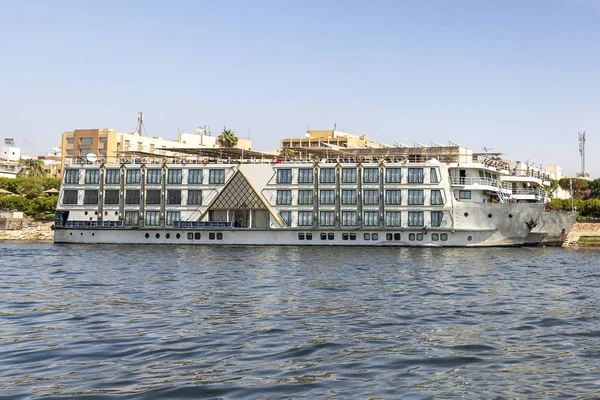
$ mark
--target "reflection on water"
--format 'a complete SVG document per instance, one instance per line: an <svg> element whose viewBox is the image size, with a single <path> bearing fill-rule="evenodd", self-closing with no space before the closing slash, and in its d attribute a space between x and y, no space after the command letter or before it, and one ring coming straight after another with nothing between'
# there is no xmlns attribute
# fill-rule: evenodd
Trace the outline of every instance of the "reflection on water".
<svg viewBox="0 0 600 400"><path fill-rule="evenodd" d="M125 398L370 398L420 398L457 396L473 398L578 397L593 397L600 393L599 259L598 253L548 249L437 249L249 247L81 246L3 243L0 267L0 355L0 398L48 396L121 395Z"/></svg>

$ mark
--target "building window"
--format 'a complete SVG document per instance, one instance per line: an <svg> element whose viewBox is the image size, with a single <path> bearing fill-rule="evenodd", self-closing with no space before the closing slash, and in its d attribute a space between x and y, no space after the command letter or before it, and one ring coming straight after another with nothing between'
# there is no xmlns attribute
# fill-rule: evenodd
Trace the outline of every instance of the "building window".
<svg viewBox="0 0 600 400"><path fill-rule="evenodd" d="M320 182L323 183L335 183L335 168L321 168L320 171Z"/></svg>
<svg viewBox="0 0 600 400"><path fill-rule="evenodd" d="M66 155L69 156L73 156L74 154L74 150L72 149L67 149L66 151Z"/></svg>
<svg viewBox="0 0 600 400"><path fill-rule="evenodd" d="M85 181L84 179L85 184L97 184L99 183L99 179L100 173L99 169L86 169L85 172Z"/></svg>
<svg viewBox="0 0 600 400"><path fill-rule="evenodd" d="M364 212L364 216L363 225L366 226L376 226L378 225L379 213L376 211L366 211Z"/></svg>
<svg viewBox="0 0 600 400"><path fill-rule="evenodd" d="M203 178L203 170L201 169L190 169L188 172L188 183L191 184L202 184Z"/></svg>
<svg viewBox="0 0 600 400"><path fill-rule="evenodd" d="M386 212L386 226L389 227L400 227L401 225L401 212L397 211L390 211Z"/></svg>
<svg viewBox="0 0 600 400"><path fill-rule="evenodd" d="M363 183L379 183L379 168L364 168L363 171Z"/></svg>
<svg viewBox="0 0 600 400"><path fill-rule="evenodd" d="M313 190L299 190L298 193L298 205L312 205L313 203Z"/></svg>
<svg viewBox="0 0 600 400"><path fill-rule="evenodd" d="M334 211L321 211L320 214L320 226L334 226L335 222L335 215Z"/></svg>
<svg viewBox="0 0 600 400"><path fill-rule="evenodd" d="M379 204L379 191L377 190L364 190L363 195L363 204L368 205L375 205Z"/></svg>
<svg viewBox="0 0 600 400"><path fill-rule="evenodd" d="M431 205L443 205L443 200L441 192L441 190L431 190L431 194L430 201Z"/></svg>
<svg viewBox="0 0 600 400"><path fill-rule="evenodd" d="M74 144L74 138L72 137L68 138L67 139L67 144Z"/></svg>
<svg viewBox="0 0 600 400"><path fill-rule="evenodd" d="M181 184L182 182L182 170L180 169L169 169L167 173L167 183L170 184Z"/></svg>
<svg viewBox="0 0 600 400"><path fill-rule="evenodd" d="M129 184L140 184L141 180L141 170L139 169L135 169L129 170L129 168L126 172L126 183Z"/></svg>
<svg viewBox="0 0 600 400"><path fill-rule="evenodd" d="M441 211L432 211L431 214L431 226L434 227L440 227L442 223L443 217L443 212Z"/></svg>
<svg viewBox="0 0 600 400"><path fill-rule="evenodd" d="M105 183L108 184L120 184L120 170L118 169L107 169L105 172Z"/></svg>
<svg viewBox="0 0 600 400"><path fill-rule="evenodd" d="M335 191L333 190L321 190L320 193L320 204L335 204Z"/></svg>
<svg viewBox="0 0 600 400"><path fill-rule="evenodd" d="M298 170L298 183L301 184L309 183L313 183L313 179L314 175L313 173L313 169L302 168Z"/></svg>
<svg viewBox="0 0 600 400"><path fill-rule="evenodd" d="M401 174L402 170L401 168L387 168L385 173L386 179L386 183L401 183L402 173Z"/></svg>
<svg viewBox="0 0 600 400"><path fill-rule="evenodd" d="M356 226L357 222L357 213L354 211L342 211L341 214L342 220L341 222L342 226Z"/></svg>
<svg viewBox="0 0 600 400"><path fill-rule="evenodd" d="M104 195L104 204L109 205L119 204L119 190L105 190Z"/></svg>
<svg viewBox="0 0 600 400"><path fill-rule="evenodd" d="M386 198L386 204L389 205L401 205L402 198L401 194L401 190L386 190L385 194Z"/></svg>
<svg viewBox="0 0 600 400"><path fill-rule="evenodd" d="M93 205L98 204L98 190L85 190L84 193L84 197L83 204L91 204L89 205L95 204Z"/></svg>
<svg viewBox="0 0 600 400"><path fill-rule="evenodd" d="M166 218L165 225L170 226L174 225L174 222L178 222L181 221L181 212L179 211L167 211L166 214Z"/></svg>
<svg viewBox="0 0 600 400"><path fill-rule="evenodd" d="M157 205L161 203L161 191L159 190L147 190L146 193L146 204L149 205Z"/></svg>
<svg viewBox="0 0 600 400"><path fill-rule="evenodd" d="M160 212L158 211L146 211L145 225L154 226L158 226L160 222Z"/></svg>
<svg viewBox="0 0 600 400"><path fill-rule="evenodd" d="M279 205L288 205L292 204L292 191L290 190L277 190L276 200L276 204Z"/></svg>
<svg viewBox="0 0 600 400"><path fill-rule="evenodd" d="M146 183L149 184L161 184L162 180L162 170L160 169L148 169L146 172Z"/></svg>
<svg viewBox="0 0 600 400"><path fill-rule="evenodd" d="M424 191L422 190L408 190L408 204L411 205L423 205L424 203Z"/></svg>
<svg viewBox="0 0 600 400"><path fill-rule="evenodd" d="M423 168L408 168L408 183L423 183L424 181L424 172Z"/></svg>
<svg viewBox="0 0 600 400"><path fill-rule="evenodd" d="M78 184L79 182L79 169L70 169L70 168L65 170L64 181L65 184Z"/></svg>
<svg viewBox="0 0 600 400"><path fill-rule="evenodd" d="M209 172L209 184L224 184L225 182L225 170L223 169L210 169Z"/></svg>
<svg viewBox="0 0 600 400"><path fill-rule="evenodd" d="M291 226L292 222L292 215L291 211L280 211L280 216L284 222L287 226Z"/></svg>
<svg viewBox="0 0 600 400"><path fill-rule="evenodd" d="M181 203L181 190L167 190L167 204L172 205L180 205Z"/></svg>
<svg viewBox="0 0 600 400"><path fill-rule="evenodd" d="M357 204L357 191L355 190L342 190L342 204L345 205L353 205Z"/></svg>
<svg viewBox="0 0 600 400"><path fill-rule="evenodd" d="M437 174L437 169L435 168L430 168L430 182L433 183L439 183L438 175Z"/></svg>
<svg viewBox="0 0 600 400"><path fill-rule="evenodd" d="M125 200L125 204L140 204L140 190L126 190Z"/></svg>
<svg viewBox="0 0 600 400"><path fill-rule="evenodd" d="M419 227L424 226L424 212L422 211L409 211L408 214L408 226L413 227Z"/></svg>
<svg viewBox="0 0 600 400"><path fill-rule="evenodd" d="M342 168L341 173L341 179L342 183L356 183L357 181L357 169L355 168Z"/></svg>
<svg viewBox="0 0 600 400"><path fill-rule="evenodd" d="M190 205L202 205L202 190L188 190L187 200L187 204Z"/></svg>
<svg viewBox="0 0 600 400"><path fill-rule="evenodd" d="M299 211L298 214L298 226L312 226L313 224L313 215L312 211Z"/></svg>
<svg viewBox="0 0 600 400"><path fill-rule="evenodd" d="M93 138L80 138L80 144L83 145L92 145L93 143Z"/></svg>
<svg viewBox="0 0 600 400"><path fill-rule="evenodd" d="M137 211L125 211L124 220L124 224L130 226L135 226L139 224L139 212Z"/></svg>
<svg viewBox="0 0 600 400"><path fill-rule="evenodd" d="M471 191L460 190L459 193L459 199L464 200L472 199L471 198Z"/></svg>
<svg viewBox="0 0 600 400"><path fill-rule="evenodd" d="M107 137L99 137L99 142L102 143L107 143Z"/></svg>
<svg viewBox="0 0 600 400"><path fill-rule="evenodd" d="M63 190L63 199L62 204L67 205L76 205L78 200L78 191L76 190Z"/></svg>
<svg viewBox="0 0 600 400"><path fill-rule="evenodd" d="M291 184L292 182L292 170L290 169L278 169L277 172L277 183L280 184Z"/></svg>

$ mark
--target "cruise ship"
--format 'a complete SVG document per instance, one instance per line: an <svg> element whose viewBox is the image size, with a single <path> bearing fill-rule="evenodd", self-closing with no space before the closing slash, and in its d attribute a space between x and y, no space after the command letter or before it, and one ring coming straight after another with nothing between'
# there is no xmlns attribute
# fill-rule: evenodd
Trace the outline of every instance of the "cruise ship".
<svg viewBox="0 0 600 400"><path fill-rule="evenodd" d="M511 202L511 190L501 183L501 175L510 174L500 166L478 161L468 148L452 143L447 146L421 146L361 149L324 147L294 149L286 157L235 148L190 148L170 149L169 155L122 153L117 163L91 157L69 160L64 171L55 220L55 243L88 243L202 245L391 246L440 246L455 247L522 246L536 225L546 206L538 202Z"/></svg>

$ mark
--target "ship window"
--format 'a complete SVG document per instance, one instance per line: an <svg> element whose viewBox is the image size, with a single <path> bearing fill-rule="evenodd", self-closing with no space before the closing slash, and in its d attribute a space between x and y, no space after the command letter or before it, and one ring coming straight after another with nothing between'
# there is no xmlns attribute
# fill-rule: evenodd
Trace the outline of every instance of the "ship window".
<svg viewBox="0 0 600 400"><path fill-rule="evenodd" d="M433 183L439 183L439 180L437 174L437 169L435 168L430 168L430 182Z"/></svg>
<svg viewBox="0 0 600 400"><path fill-rule="evenodd" d="M320 235L320 239L322 240L326 240L327 238L327 234L325 233L321 233Z"/></svg>
<svg viewBox="0 0 600 400"><path fill-rule="evenodd" d="M126 183L129 184L139 184L141 181L141 170L139 169L128 169L126 172Z"/></svg>
<svg viewBox="0 0 600 400"><path fill-rule="evenodd" d="M167 211L165 224L168 226L173 226L175 222L177 222L181 221L181 212L179 211Z"/></svg>
<svg viewBox="0 0 600 400"><path fill-rule="evenodd" d="M431 214L431 226L434 227L438 227L442 225L443 216L443 212L441 211L432 211Z"/></svg>
<svg viewBox="0 0 600 400"><path fill-rule="evenodd" d="M391 241L393 238L393 234L391 233L387 233L386 236L386 240Z"/></svg>
<svg viewBox="0 0 600 400"><path fill-rule="evenodd" d="M201 205L202 203L202 190L188 190L187 199L187 204L190 205Z"/></svg>
<svg viewBox="0 0 600 400"><path fill-rule="evenodd" d="M84 193L84 204L98 204L98 190L85 190Z"/></svg>
<svg viewBox="0 0 600 400"><path fill-rule="evenodd" d="M298 214L298 226L312 226L313 222L313 212L311 211L299 211Z"/></svg>
<svg viewBox="0 0 600 400"><path fill-rule="evenodd" d="M424 191L422 190L408 190L408 204L411 205L423 205L424 203Z"/></svg>
<svg viewBox="0 0 600 400"><path fill-rule="evenodd" d="M321 211L320 214L320 226L334 226L335 221L334 217L335 215L334 211Z"/></svg>
<svg viewBox="0 0 600 400"><path fill-rule="evenodd" d="M108 184L119 184L120 182L120 170L118 169L107 169L105 172L105 183Z"/></svg>
<svg viewBox="0 0 600 400"><path fill-rule="evenodd" d="M418 234L417 235L417 241L423 241L424 236L422 235L424 234L420 233Z"/></svg>
<svg viewBox="0 0 600 400"><path fill-rule="evenodd" d="M177 233L176 236L177 239L180 239L181 236L180 233Z"/></svg>
<svg viewBox="0 0 600 400"><path fill-rule="evenodd" d="M364 190L363 195L363 204L368 205L375 205L379 204L379 191L377 190Z"/></svg>
<svg viewBox="0 0 600 400"><path fill-rule="evenodd" d="M431 190L430 200L430 204L433 205L443 205L443 200L441 192L441 190Z"/></svg>
<svg viewBox="0 0 600 400"><path fill-rule="evenodd" d="M287 226L291 226L292 222L292 212L290 211L280 211L279 215Z"/></svg>
<svg viewBox="0 0 600 400"><path fill-rule="evenodd" d="M410 241L414 241L415 239L415 235L414 233L410 233L409 235L409 239Z"/></svg>
<svg viewBox="0 0 600 400"><path fill-rule="evenodd" d="M321 190L320 193L320 203L323 204L335 204L335 194L334 190Z"/></svg>
<svg viewBox="0 0 600 400"><path fill-rule="evenodd" d="M397 241L401 240L401 234L399 233L395 233L394 236L394 240Z"/></svg>
<svg viewBox="0 0 600 400"><path fill-rule="evenodd" d="M323 168L321 169L320 170L320 182L323 183L335 183L335 169L333 168Z"/></svg>
<svg viewBox="0 0 600 400"><path fill-rule="evenodd" d="M181 190L167 190L167 204L172 205L180 205L181 203Z"/></svg>
<svg viewBox="0 0 600 400"><path fill-rule="evenodd" d="M149 233L146 233L145 236L145 238L149 238L150 234L149 236Z"/></svg>
<svg viewBox="0 0 600 400"><path fill-rule="evenodd" d="M119 204L119 191L118 189L116 190L105 190L104 197L104 202L105 204L110 205Z"/></svg>
<svg viewBox="0 0 600 400"><path fill-rule="evenodd" d="M372 240L378 240L378 235L377 233L373 233L371 236Z"/></svg>
<svg viewBox="0 0 600 400"><path fill-rule="evenodd" d="M434 241L438 241L439 239L439 234L435 233L434 232L431 236L431 240Z"/></svg>
<svg viewBox="0 0 600 400"><path fill-rule="evenodd" d="M169 169L167 175L167 182L170 184L181 184L182 182L182 169Z"/></svg>
<svg viewBox="0 0 600 400"><path fill-rule="evenodd" d="M368 240L367 241L371 239L371 237L370 233L364 233L364 240Z"/></svg>
<svg viewBox="0 0 600 400"><path fill-rule="evenodd" d="M100 173L99 169L87 169L85 172L85 184L98 184L99 182L99 177Z"/></svg>
<svg viewBox="0 0 600 400"><path fill-rule="evenodd" d="M379 215L378 211L365 211L364 213L364 217L363 222L364 226L376 226L378 225L378 221Z"/></svg>
<svg viewBox="0 0 600 400"><path fill-rule="evenodd" d="M209 184L224 184L225 182L225 170L223 169L210 169L209 172Z"/></svg>
<svg viewBox="0 0 600 400"><path fill-rule="evenodd" d="M334 234L332 233L328 233L328 240L334 240Z"/></svg>
<svg viewBox="0 0 600 400"><path fill-rule="evenodd" d="M192 232L188 232L187 234L187 238L188 240L192 240L194 237L193 233Z"/></svg>
<svg viewBox="0 0 600 400"><path fill-rule="evenodd" d="M357 203L357 194L356 190L342 190L342 199L341 203L344 205L353 205Z"/></svg>
<svg viewBox="0 0 600 400"><path fill-rule="evenodd" d="M203 170L201 169L192 169L188 170L188 183L191 184L202 184L203 178Z"/></svg>
<svg viewBox="0 0 600 400"><path fill-rule="evenodd" d="M357 172L356 168L342 168L341 175L341 179L342 183L356 183L357 181Z"/></svg>
<svg viewBox="0 0 600 400"><path fill-rule="evenodd" d="M363 183L379 183L379 168L364 168L363 171Z"/></svg>
<svg viewBox="0 0 600 400"><path fill-rule="evenodd" d="M215 240L216 235L215 234L214 232L210 232L209 235L209 239L211 240Z"/></svg>
<svg viewBox="0 0 600 400"><path fill-rule="evenodd" d="M348 240L349 238L349 234L347 233L343 233L342 236L342 240Z"/></svg>
<svg viewBox="0 0 600 400"><path fill-rule="evenodd" d="M223 234L222 232L218 232L216 236L217 236L217 240L222 240L223 238Z"/></svg>
<svg viewBox="0 0 600 400"><path fill-rule="evenodd" d="M464 200L471 199L471 191L461 190L459 192L459 199Z"/></svg>
<svg viewBox="0 0 600 400"><path fill-rule="evenodd" d="M167 239L171 238L170 237L170 233L167 233L166 236Z"/></svg>
<svg viewBox="0 0 600 400"><path fill-rule="evenodd" d="M402 173L401 174L402 170L401 168L387 168L385 173L386 179L386 183L401 183Z"/></svg>
<svg viewBox="0 0 600 400"><path fill-rule="evenodd" d="M158 233L157 232L155 236L158 240L160 238L160 234Z"/></svg>
<svg viewBox="0 0 600 400"><path fill-rule="evenodd" d="M492 214L488 214L488 218L492 218Z"/></svg>
<svg viewBox="0 0 600 400"><path fill-rule="evenodd" d="M305 238L305 234L303 233L299 233L298 235L298 239L300 240L304 240Z"/></svg>
<svg viewBox="0 0 600 400"><path fill-rule="evenodd" d="M126 204L139 204L140 202L140 190L126 190L125 203Z"/></svg>
<svg viewBox="0 0 600 400"><path fill-rule="evenodd" d="M78 196L78 191L76 190L63 190L63 199L62 204L69 205L73 205L77 204Z"/></svg>
<svg viewBox="0 0 600 400"><path fill-rule="evenodd" d="M298 182L299 184L306 183L313 183L313 169L302 168L298 170Z"/></svg>
<svg viewBox="0 0 600 400"><path fill-rule="evenodd" d="M312 240L312 233L307 233L306 236L306 240Z"/></svg>
<svg viewBox="0 0 600 400"><path fill-rule="evenodd" d="M313 190L299 190L298 193L298 205L312 205L313 203Z"/></svg>
<svg viewBox="0 0 600 400"><path fill-rule="evenodd" d="M354 233L350 233L350 240L356 240L356 234Z"/></svg>
<svg viewBox="0 0 600 400"><path fill-rule="evenodd" d="M159 190L147 190L146 193L146 204L151 205L156 205L161 203L161 191Z"/></svg>
<svg viewBox="0 0 600 400"><path fill-rule="evenodd" d="M385 200L387 205L401 205L402 196L401 195L401 190L386 190L385 193Z"/></svg>
<svg viewBox="0 0 600 400"><path fill-rule="evenodd" d="M149 184L161 184L162 180L162 170L160 169L148 169L146 172L146 183Z"/></svg>
<svg viewBox="0 0 600 400"><path fill-rule="evenodd" d="M194 234L194 239L196 240L200 240L201 238L201 233L197 232L195 233Z"/></svg>
<svg viewBox="0 0 600 400"><path fill-rule="evenodd" d="M79 182L79 169L70 169L70 168L65 170L64 182L70 184L78 184Z"/></svg>
<svg viewBox="0 0 600 400"><path fill-rule="evenodd" d="M386 226L389 227L397 227L401 226L401 212L399 211L387 211L386 214Z"/></svg>
<svg viewBox="0 0 600 400"><path fill-rule="evenodd" d="M292 182L292 170L290 169L278 169L277 172L277 183L282 184L291 184Z"/></svg>
<svg viewBox="0 0 600 400"><path fill-rule="evenodd" d="M354 211L342 211L341 215L342 219L341 224L342 222L342 226L356 226L357 220L357 213Z"/></svg>
<svg viewBox="0 0 600 400"><path fill-rule="evenodd" d="M277 190L276 200L276 204L279 205L291 205L292 203L292 191L290 190Z"/></svg>
<svg viewBox="0 0 600 400"><path fill-rule="evenodd" d="M424 173L423 168L408 168L408 183L423 183L424 181Z"/></svg>
<svg viewBox="0 0 600 400"><path fill-rule="evenodd" d="M124 220L124 224L130 226L134 226L139 224L139 219L140 215L138 211L125 211Z"/></svg>
<svg viewBox="0 0 600 400"><path fill-rule="evenodd" d="M422 211L409 211L408 214L408 226L414 227L423 226L424 226L424 212Z"/></svg>
<svg viewBox="0 0 600 400"><path fill-rule="evenodd" d="M472 236L468 236L467 239L469 241L473 240L472 239Z"/></svg>
<svg viewBox="0 0 600 400"><path fill-rule="evenodd" d="M440 237L441 241L447 241L448 239L448 235L444 233L440 234Z"/></svg>
<svg viewBox="0 0 600 400"><path fill-rule="evenodd" d="M160 212L158 211L147 211L146 214L145 224L147 225L154 226L158 226L160 221Z"/></svg>

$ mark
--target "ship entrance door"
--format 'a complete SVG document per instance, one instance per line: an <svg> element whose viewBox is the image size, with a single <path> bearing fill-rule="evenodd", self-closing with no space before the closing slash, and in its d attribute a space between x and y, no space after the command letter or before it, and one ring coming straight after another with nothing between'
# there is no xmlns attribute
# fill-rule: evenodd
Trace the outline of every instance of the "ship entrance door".
<svg viewBox="0 0 600 400"><path fill-rule="evenodd" d="M466 180L466 170L459 170L459 174L460 182L461 185L464 185Z"/></svg>
<svg viewBox="0 0 600 400"><path fill-rule="evenodd" d="M231 217L232 226L235 228L248 228L250 225L250 211L248 210L230 210L231 214L232 218Z"/></svg>

